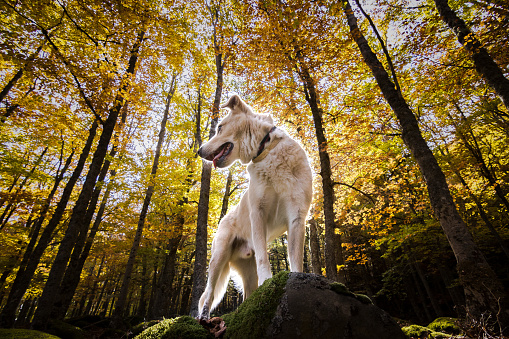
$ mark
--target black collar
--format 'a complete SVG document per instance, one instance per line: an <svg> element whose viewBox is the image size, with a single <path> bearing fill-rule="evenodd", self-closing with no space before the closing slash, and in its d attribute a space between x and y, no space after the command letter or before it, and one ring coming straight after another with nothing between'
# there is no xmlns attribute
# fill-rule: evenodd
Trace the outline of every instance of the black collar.
<svg viewBox="0 0 509 339"><path fill-rule="evenodd" d="M255 158L259 156L263 151L265 147L265 145L269 140L270 142L270 133L274 131L276 128L276 126L273 126L270 130L264 137L260 143L260 145L257 154Z"/></svg>

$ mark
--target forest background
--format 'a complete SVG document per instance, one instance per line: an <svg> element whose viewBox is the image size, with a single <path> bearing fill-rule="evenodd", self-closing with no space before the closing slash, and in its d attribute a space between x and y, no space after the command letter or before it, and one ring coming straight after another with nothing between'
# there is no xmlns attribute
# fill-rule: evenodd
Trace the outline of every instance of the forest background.
<svg viewBox="0 0 509 339"><path fill-rule="evenodd" d="M464 231L461 239L471 243L482 267L486 267L496 297L505 294L509 285L509 146L509 115L503 89L497 89L478 66L477 54L486 52L507 83L509 56L509 5L503 0L448 1L452 9L470 30L461 37L461 29L450 29L440 0L318 1L179 1L21 1L1 0L0 103L0 323L4 327L44 324L46 320L85 315L154 318L197 313L197 300L205 283L208 250L219 220L239 199L249 182L243 165L237 164L226 170L215 169L195 155L198 146L214 133L220 113L219 104L236 92L258 112L272 114L278 126L303 144L314 170L314 198L306 229L305 270L346 283L352 291L365 294L393 316L424 324L439 316L480 316L471 293L483 283L464 274L464 264L433 197L432 181L405 131L406 126L361 47L365 40L378 60L399 100L404 101L446 181ZM273 271L288 270L285 235L268 245ZM231 284L216 313L221 314L236 308L242 299Z"/></svg>

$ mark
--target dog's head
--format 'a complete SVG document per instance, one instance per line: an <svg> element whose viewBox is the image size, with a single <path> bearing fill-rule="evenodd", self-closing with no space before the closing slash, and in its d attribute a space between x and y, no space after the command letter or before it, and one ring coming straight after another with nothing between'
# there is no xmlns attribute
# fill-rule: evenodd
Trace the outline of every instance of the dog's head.
<svg viewBox="0 0 509 339"><path fill-rule="evenodd" d="M228 108L230 111L228 115L219 122L216 134L206 143L202 145L198 151L198 155L205 159L213 162L216 167L222 168L230 166L234 161L238 159L243 163L247 163L251 161L256 154L260 142L273 125L272 119L269 115L253 113L250 107L238 95L234 95L220 108Z"/></svg>

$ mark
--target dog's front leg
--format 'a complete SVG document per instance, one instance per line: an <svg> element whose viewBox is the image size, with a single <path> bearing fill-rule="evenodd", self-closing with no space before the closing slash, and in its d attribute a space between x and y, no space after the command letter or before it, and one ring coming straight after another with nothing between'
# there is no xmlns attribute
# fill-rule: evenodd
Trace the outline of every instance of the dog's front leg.
<svg viewBox="0 0 509 339"><path fill-rule="evenodd" d="M255 255L257 269L258 285L259 286L267 279L272 277L266 244L267 240L267 236L266 221L264 217L264 212L262 204L255 204L256 207L252 209L251 214L250 212L251 229L253 244Z"/></svg>
<svg viewBox="0 0 509 339"><path fill-rule="evenodd" d="M217 304L222 297L229 279L230 273L229 260L231 257L231 249L230 238L228 234L222 234L223 228L218 233L214 239L212 247L212 253L210 263L206 288L201 297L199 303L199 318L205 320L209 319L210 312L215 304Z"/></svg>

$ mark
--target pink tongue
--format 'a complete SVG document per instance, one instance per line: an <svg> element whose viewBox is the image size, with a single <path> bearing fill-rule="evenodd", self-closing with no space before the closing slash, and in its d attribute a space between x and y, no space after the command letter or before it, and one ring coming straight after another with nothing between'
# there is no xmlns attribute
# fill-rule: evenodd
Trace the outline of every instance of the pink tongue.
<svg viewBox="0 0 509 339"><path fill-rule="evenodd" d="M214 167L216 168L216 163L217 159L221 157L225 151L226 147L224 147L220 152L220 153L215 156L213 160Z"/></svg>

